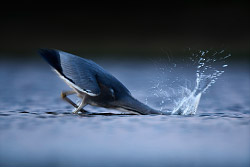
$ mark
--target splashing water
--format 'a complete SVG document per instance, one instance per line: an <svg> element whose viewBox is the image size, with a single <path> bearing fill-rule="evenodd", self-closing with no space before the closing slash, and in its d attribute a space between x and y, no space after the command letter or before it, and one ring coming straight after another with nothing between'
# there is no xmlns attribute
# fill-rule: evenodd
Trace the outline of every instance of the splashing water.
<svg viewBox="0 0 250 167"><path fill-rule="evenodd" d="M193 54L189 58L193 63L191 64L195 67L196 73L196 79L195 86L193 90L189 88L185 82L185 86L179 86L178 90L171 88L171 83L167 89L163 89L162 83L159 79L158 82L154 87L154 95L162 98L161 102L161 106L160 110L167 114L184 115L192 115L196 113L202 94L206 92L216 81L225 71L217 68L224 68L228 66L224 60L232 55L229 54L223 57L224 50L223 50L219 52L205 51L199 51ZM171 111L167 110L165 103L166 103L166 99L170 99L170 95L174 99L170 100L174 103L173 109ZM224 63L216 67L215 62ZM176 63L173 63L175 69L176 67ZM168 71L172 72L173 68ZM175 80L179 80L178 76ZM172 84L176 83L172 80Z"/></svg>

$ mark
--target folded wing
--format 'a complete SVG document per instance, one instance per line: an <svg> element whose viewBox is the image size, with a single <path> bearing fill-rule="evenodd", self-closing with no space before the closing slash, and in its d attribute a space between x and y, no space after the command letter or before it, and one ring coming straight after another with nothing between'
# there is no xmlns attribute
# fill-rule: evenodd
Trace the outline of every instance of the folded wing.
<svg viewBox="0 0 250 167"><path fill-rule="evenodd" d="M96 74L94 70L94 64L90 62L90 61L80 57L62 51L51 49L40 49L39 52L42 57L52 66L59 75L67 84L81 92L85 93L91 96L96 96L100 94L100 89L98 83L96 79Z"/></svg>

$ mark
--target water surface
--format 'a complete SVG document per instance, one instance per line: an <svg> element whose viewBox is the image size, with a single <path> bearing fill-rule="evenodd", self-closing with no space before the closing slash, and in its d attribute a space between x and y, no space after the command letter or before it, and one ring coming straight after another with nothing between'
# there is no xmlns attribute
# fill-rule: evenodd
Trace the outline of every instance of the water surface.
<svg viewBox="0 0 250 167"><path fill-rule="evenodd" d="M250 166L250 160L250 78L249 65L245 63L239 64L230 63L223 75L203 94L197 111L195 115L170 115L166 116L162 115L153 116L129 115L105 116L106 115L84 116L73 115L71 106L60 99L60 91L69 89L44 62L19 62L1 61L0 67L0 166L178 166ZM121 82L125 84L135 97L153 107L159 109L166 106L161 103L162 97L156 96L152 90L159 72L151 62L144 63L118 62L109 64L103 60L98 63L116 76ZM190 79L191 87L195 81L195 72L191 69L186 71L185 76ZM176 69L164 76L168 77L183 76L184 72ZM93 112L110 112L110 110L88 106L86 110ZM113 113L119 113L113 109Z"/></svg>

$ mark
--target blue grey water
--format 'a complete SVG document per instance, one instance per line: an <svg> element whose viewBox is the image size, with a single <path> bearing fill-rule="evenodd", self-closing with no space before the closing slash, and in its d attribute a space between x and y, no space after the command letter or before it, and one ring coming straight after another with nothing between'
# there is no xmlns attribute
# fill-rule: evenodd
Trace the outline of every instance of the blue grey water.
<svg viewBox="0 0 250 167"><path fill-rule="evenodd" d="M154 116L148 115L121 115L107 116L103 115L87 116L79 116L71 113L74 108L60 99L60 91L70 89L43 61L2 61L0 63L0 166L147 166L250 166L250 69L248 63L229 63L224 73L201 97L197 112L193 115L158 115ZM156 68L155 64L149 61L143 62L126 62L122 61L108 62L101 60L97 62L119 79L132 93L135 97L153 107L159 109L163 107L171 109L171 104L174 100L164 98L164 94L154 92L155 85L164 84L164 79L168 78L173 93L178 94L175 89L176 76L189 78L191 88L195 80L195 71L191 68L185 68L185 74L177 68L170 70L166 73ZM85 109L94 112L112 112L109 110L89 106ZM168 87L167 82L160 89ZM185 62L181 64L185 67Z"/></svg>

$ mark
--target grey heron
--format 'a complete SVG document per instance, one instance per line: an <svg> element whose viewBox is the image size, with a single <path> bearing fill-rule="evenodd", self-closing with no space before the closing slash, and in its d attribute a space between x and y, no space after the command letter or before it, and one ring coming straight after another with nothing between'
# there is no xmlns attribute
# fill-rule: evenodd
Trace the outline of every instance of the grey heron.
<svg viewBox="0 0 250 167"><path fill-rule="evenodd" d="M154 109L144 104L133 97L128 89L116 78L93 61L68 53L59 50L51 49L40 49L39 53L65 82L68 86L73 89L70 91L62 92L61 97L75 107L76 109L73 113L84 112L83 108L87 105L91 105L100 107L116 109L120 110L144 115L151 114L163 114L162 112ZM81 98L81 102L79 106L78 106L67 97L67 95L77 94L77 96Z"/></svg>

